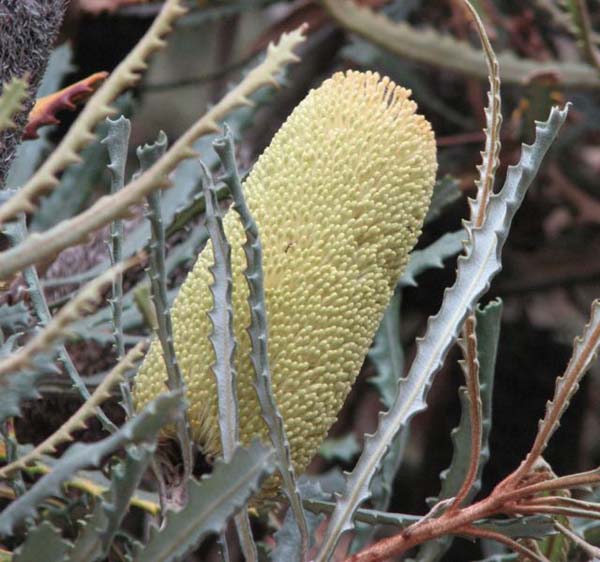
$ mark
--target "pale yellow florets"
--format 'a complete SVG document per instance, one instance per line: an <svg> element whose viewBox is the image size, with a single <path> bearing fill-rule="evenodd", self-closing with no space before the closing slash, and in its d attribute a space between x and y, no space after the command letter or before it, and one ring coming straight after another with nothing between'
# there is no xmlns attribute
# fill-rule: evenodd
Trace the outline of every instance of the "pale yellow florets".
<svg viewBox="0 0 600 562"><path fill-rule="evenodd" d="M303 471L325 437L357 375L388 302L420 232L429 201L437 167L434 137L428 122L415 112L416 104L408 98L410 92L373 73L349 72L336 74L311 93L294 110L255 165L244 186L248 205L258 224L263 247L265 288L269 327L269 357L276 401L283 416L296 469ZM213 260L210 242L181 288L172 310L176 353L186 382L193 438L208 455L219 455L220 447L215 383L210 367L215 360L208 336L211 330L207 313L212 307L210 266ZM249 358L247 287L243 274L246 264L242 246L245 236L236 213L231 212L224 219L225 231L232 247L234 326L237 342L238 393L241 442L248 443L255 434L269 441L252 384L254 374ZM135 401L138 408L165 390L166 375L158 341L154 342L137 376L135 386Z"/></svg>

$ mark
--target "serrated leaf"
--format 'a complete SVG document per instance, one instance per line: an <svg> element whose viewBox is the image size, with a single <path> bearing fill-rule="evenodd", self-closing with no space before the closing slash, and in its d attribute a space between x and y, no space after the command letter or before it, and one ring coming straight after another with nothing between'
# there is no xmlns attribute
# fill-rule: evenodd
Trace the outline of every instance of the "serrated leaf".
<svg viewBox="0 0 600 562"><path fill-rule="evenodd" d="M32 218L31 231L40 232L50 228L57 224L62 220L70 218L82 210L94 192L98 188L98 184L102 184L108 162L106 147L97 139L84 148L81 153L82 162L69 166L61 176L59 185L52 192L49 196L41 201L39 209ZM132 95L126 94L117 99L113 104L117 113L127 116L132 114L133 100ZM108 134L108 126L104 120L96 127L95 134L97 138L102 139ZM97 276L109 267L108 258L96 271Z"/></svg>
<svg viewBox="0 0 600 562"><path fill-rule="evenodd" d="M465 232L462 230L452 233L446 233L437 240L422 250L416 250L411 253L410 258L405 271L399 282L399 287L413 286L417 286L416 277L425 271L431 269L444 267L444 260L460 252L463 246L463 242L466 238Z"/></svg>
<svg viewBox="0 0 600 562"><path fill-rule="evenodd" d="M503 189L490 199L486 215L481 228L468 229L471 238L466 254L459 257L455 284L445 291L443 302L437 315L429 319L425 337L418 341L417 353L406 378L401 381L395 402L388 412L381 417L378 429L374 435L367 437L362 453L353 472L348 476L346 490L338 502L332 517L320 552L316 558L317 562L329 560L342 533L353 528L352 515L361 503L369 497L371 480L394 437L403 429L414 415L426 408L425 398L434 376L439 370L446 355L466 317L487 289L491 280L501 269L500 255L514 216L545 155L566 118L569 106L562 110L553 108L547 121L536 125L536 139L533 145L523 145L521 159L517 165L509 167Z"/></svg>
<svg viewBox="0 0 600 562"><path fill-rule="evenodd" d="M483 309L477 308L476 312L477 322L478 359L480 366L479 371L482 407L482 443L477 478L466 500L468 503L479 490L481 485L481 474L490 454L489 447L489 438L491 430L492 400L496 357L502 309L502 303L494 300ZM454 445L454 455L449 469L441 474L442 484L439 500L451 498L457 493L460 487L470 459L470 448L471 420L469 414L468 394L463 386L461 393L462 416L459 426L452 431L452 438Z"/></svg>
<svg viewBox="0 0 600 562"><path fill-rule="evenodd" d="M580 337L575 338L572 356L563 375L557 378L555 384L555 392L551 401L547 402L544 419L540 422L538 432L533 446L525 461L518 469L522 473L526 464L530 466L543 452L552 436L559 426L561 417L568 406L572 397L578 389L581 380L597 356L600 345L600 299L596 299L591 306L590 321L586 324Z"/></svg>
<svg viewBox="0 0 600 562"><path fill-rule="evenodd" d="M23 133L23 140L32 140L38 138L38 129L44 126L54 124L60 123L57 114L67 109L71 111L76 110L76 104L86 101L98 87L101 82L108 76L108 72L102 71L93 74L75 83L71 84L60 90L37 99L35 104L29 114L27 123Z"/></svg>
<svg viewBox="0 0 600 562"><path fill-rule="evenodd" d="M172 321L167 293L167 278L165 262L166 244L165 232L161 206L161 192L157 190L149 193L147 197L148 205L146 216L149 220L151 232L149 265L148 274L150 282L152 300L156 314L156 332L161 348L167 375L166 385L172 391L177 391L185 389L185 382L180 368L175 350ZM134 181L139 177L143 177L151 168L161 162L166 152L168 141L164 132L160 131L157 140L152 144L139 147L136 151L140 164L140 172L135 176ZM187 409L176 422L176 434L180 447L183 464L183 479L182 483L185 491L188 478L192 471L192 441Z"/></svg>
<svg viewBox="0 0 600 562"><path fill-rule="evenodd" d="M274 466L272 450L256 441L248 448L238 448L233 455L230 463L218 460L211 475L199 482L190 479L188 504L180 512L168 512L163 528L159 531L153 528L148 544L135 558L136 562L169 562L181 560L208 534L222 532L228 519L246 503L253 493L257 491L265 477L272 473Z"/></svg>
<svg viewBox="0 0 600 562"><path fill-rule="evenodd" d="M126 456L112 472L111 484L104 500L98 500L92 515L85 521L83 531L74 545L65 562L92 562L107 554L115 535L119 528L129 506L130 500L146 470L154 450L154 445L131 446L126 449Z"/></svg>
<svg viewBox="0 0 600 562"><path fill-rule="evenodd" d="M55 528L49 521L42 521L39 525L33 528L28 532L26 540L16 551L12 559L13 562L38 562L42 561L57 562L61 562L70 547L70 543L63 539L59 529Z"/></svg>
<svg viewBox="0 0 600 562"><path fill-rule="evenodd" d="M289 443L283 419L277 405L273 390L268 351L268 324L265 295L263 268L263 251L258 226L246 202L235 160L235 147L231 130L225 125L223 136L215 141L213 145L221 160L225 173L222 179L229 188L234 202L233 209L238 215L244 230L246 238L243 244L247 265L244 275L249 288L248 301L251 322L248 332L251 342L250 358L255 374L255 388L263 419L268 429L270 439L275 449L279 469L283 482L283 488L286 495L300 531L299 558L304 560L308 546L308 529L294 470Z"/></svg>
<svg viewBox="0 0 600 562"><path fill-rule="evenodd" d="M214 302L209 314L212 328L209 338L213 348L215 360L211 366L216 382L218 405L218 418L223 454L225 461L229 460L239 440L238 407L236 388L235 352L236 344L233 327L231 248L224 231L222 218L218 204L214 185L206 167L203 187L206 204L206 227L209 234L214 263L209 267L213 280L209 287Z"/></svg>
<svg viewBox="0 0 600 562"><path fill-rule="evenodd" d="M476 330L478 353L482 422L481 447L476 478L471 489L465 499L466 504L470 503L481 488L481 475L490 455L489 445L492 417L492 402L496 356L501 325L502 301L492 301L484 309L476 308ZM461 387L459 391L461 406L461 417L459 426L452 430L453 455L450 467L441 473L442 486L439 496L428 500L429 505L433 505L439 501L454 497L461 487L470 462L471 452L471 423L469 397L466 387ZM431 562L439 560L453 543L452 536L446 536L423 546L418 557L419 562Z"/></svg>
<svg viewBox="0 0 600 562"><path fill-rule="evenodd" d="M116 432L101 441L91 444L77 443L70 447L62 457L53 467L51 472L44 476L31 487L28 492L14 501L0 513L0 535L5 536L10 534L15 526L29 517L35 517L38 508L45 499L54 495L61 495L61 484L79 470L99 466L105 457L124 445L151 441L155 440L160 430L182 412L181 393L168 393L160 396Z"/></svg>
<svg viewBox="0 0 600 562"><path fill-rule="evenodd" d="M478 167L479 177L475 184L477 188L477 198L469 201L471 212L471 224L475 227L480 227L487 213L487 207L494 190L495 174L499 164L499 155L501 146L500 135L502 120L500 86L500 70L497 58L489 39L483 23L477 11L467 0L465 6L472 18L479 35L488 72L489 90L487 94L488 103L484 111L486 119L486 125L484 129L485 139L484 149L481 153L482 161Z"/></svg>
<svg viewBox="0 0 600 562"><path fill-rule="evenodd" d="M113 120L108 117L105 122L108 128L108 135L102 139L101 143L106 145L109 161L108 167L111 178L111 193L115 193L124 187L125 181L125 174L131 128L131 121L122 115L117 119ZM122 317L123 313L123 276L119 275L113 280L111 295L109 303L112 313L114 343L117 359L120 360L125 354L125 346ZM122 260L122 247L124 235L124 227L122 219L116 219L110 226L110 239L109 250L111 265L113 266ZM119 403L123 407L127 418L132 417L134 410L130 384L129 380L121 380L120 385L121 399Z"/></svg>
<svg viewBox="0 0 600 562"><path fill-rule="evenodd" d="M212 160L209 148L214 138L212 134L216 129L215 117L219 121L228 116L231 124L236 126L238 131L252 122L258 106L250 107L245 102L252 96L254 101L269 102L272 96L264 91L263 85L282 85L280 75L288 65L299 60L293 51L304 39L302 28L288 33L284 33L277 44L271 44L263 61L249 71L241 82L216 106L211 109L205 117L200 120L195 129L202 132L203 136L193 141L187 154L202 154L205 162L210 167L217 164L216 159ZM196 163L188 160L180 163L173 173L173 177L176 188L165 191L163 199L163 219L169 233L169 227L178 215L196 201L194 195L200 180ZM123 249L124 257L131 256L143 249L149 237L149 228L147 224L142 224L129 234ZM107 268L107 263L101 263L90 270L97 274Z"/></svg>
<svg viewBox="0 0 600 562"><path fill-rule="evenodd" d="M271 562L289 562L297 560L299 549L299 544L301 539L298 527L292 512L288 509L282 527L275 533L274 538L276 546L271 558ZM324 492L318 480L309 480L305 479L299 481L298 486L302 499L323 500L329 499L331 495ZM307 513L306 517L309 540L309 544L312 544L315 531L319 525L324 519L324 514L316 513Z"/></svg>

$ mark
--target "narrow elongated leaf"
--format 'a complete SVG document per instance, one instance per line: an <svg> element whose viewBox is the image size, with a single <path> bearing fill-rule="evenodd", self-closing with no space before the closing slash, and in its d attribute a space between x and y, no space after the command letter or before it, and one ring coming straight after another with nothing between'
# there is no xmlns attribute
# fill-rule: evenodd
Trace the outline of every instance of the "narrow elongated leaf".
<svg viewBox="0 0 600 562"><path fill-rule="evenodd" d="M244 273L249 288L248 303L250 311L251 322L248 332L252 346L250 357L256 377L254 385L263 418L269 430L269 436L277 454L278 466L289 502L300 531L300 539L298 557L304 560L308 546L308 529L292 462L291 453L284 423L274 396L268 352L268 325L265 296L263 268L263 252L258 227L246 202L235 160L235 148L231 130L225 125L224 137L216 140L213 145L221 160L225 171L223 180L230 189L234 203L233 209L239 215L246 237L243 247L247 263L247 268Z"/></svg>
<svg viewBox="0 0 600 562"><path fill-rule="evenodd" d="M214 263L209 268L214 281L209 286L214 304L208 314L212 327L209 338L214 351L215 362L211 367L216 380L218 411L218 419L223 458L228 463L239 441L238 402L236 389L235 352L236 345L233 326L231 247L226 237L215 188L207 168L202 164L204 173L203 190L206 207L206 227L209 234ZM243 511L235 516L235 522L244 556L248 561L256 560L258 556L247 512Z"/></svg>
<svg viewBox="0 0 600 562"><path fill-rule="evenodd" d="M125 173L131 127L131 121L122 115L118 119L114 120L107 118L105 122L108 128L108 135L100 142L106 146L110 162L107 166L111 174L111 193L115 193L124 187L125 181ZM114 342L118 361L125 355L125 346L123 328L123 276L119 275L112 281L112 291L109 303L112 313ZM110 226L110 242L109 249L111 264L113 266L122 260L122 249L124 233L124 227L122 219L116 219ZM122 380L120 383L121 403L128 419L133 416L133 407L130 384L128 380Z"/></svg>
<svg viewBox="0 0 600 562"><path fill-rule="evenodd" d="M203 183L206 206L206 226L209 233L214 262L210 269L213 279L210 289L213 300L213 306L209 313L212 326L212 330L209 336L214 351L215 359L212 370L216 380L219 424L224 459L227 463L239 441L238 410L236 389L235 354L236 345L233 328L231 247L226 238L214 186L207 169L205 169L205 179Z"/></svg>
<svg viewBox="0 0 600 562"><path fill-rule="evenodd" d="M482 411L482 440L476 480L465 499L466 503L470 503L481 488L481 475L490 456L489 441L491 430L492 401L495 367L502 309L502 301L492 301L483 310L478 307L476 311L476 327ZM461 487L470 462L471 452L471 423L469 397L466 386L459 389L461 405L461 417L459 426L452 430L451 434L454 450L450 467L440 474L442 485L439 496L427 501L432 506L440 500L453 498ZM423 546L418 557L418 562L431 562L439 560L452 544L452 537L447 536Z"/></svg>
<svg viewBox="0 0 600 562"><path fill-rule="evenodd" d="M176 353L173 334L173 326L167 292L167 277L165 261L166 249L166 239L161 207L161 195L160 191L149 192L147 200L148 204L147 216L149 220L151 231L150 245L149 274L152 300L156 314L157 328L156 332L161 345L167 376L166 384L170 391L184 391L185 384ZM192 471L192 441L187 409L176 422L176 433L180 448L183 464L183 477L182 484L185 490L187 486L187 480ZM155 143L139 147L136 152L140 163L140 172L133 178L141 177L153 166L160 162L166 151L168 142L164 132L161 130ZM132 401L130 395L128 399Z"/></svg>
<svg viewBox="0 0 600 562"><path fill-rule="evenodd" d="M558 429L561 417L569 405L571 399L579 387L580 381L596 358L600 347L600 298L592 302L590 319L584 328L581 336L575 338L572 356L563 375L556 379L554 396L552 400L547 402L545 416L540 422L538 432L533 446L525 461L518 470L521 474L525 472L524 466L528 465L531 467L535 460L541 456L554 432Z"/></svg>
<svg viewBox="0 0 600 562"><path fill-rule="evenodd" d="M28 532L26 540L23 544L15 553L12 560L14 562L38 562L45 560L55 562L62 561L70 545L67 541L62 538L60 531L47 521L43 521L40 525L33 528Z"/></svg>
<svg viewBox="0 0 600 562"><path fill-rule="evenodd" d="M274 538L277 546L271 558L272 562L290 562L298 559L299 544L301 539L298 526L291 510L287 511L282 527L275 533ZM318 480L305 480L299 480L298 486L303 499L309 498L319 500L329 499L331 495L324 492ZM309 543L312 543L315 531L324 518L324 514L320 513L309 513L306 513L307 528L309 535Z"/></svg>
<svg viewBox="0 0 600 562"><path fill-rule="evenodd" d="M401 431L415 414L426 408L425 398L434 376L439 370L446 355L466 317L487 289L491 280L501 269L500 255L514 216L546 153L567 116L568 106L563 110L553 108L547 121L536 125L536 139L533 145L523 145L521 158L518 164L509 168L503 190L490 198L486 216L481 227L467 230L471 240L466 254L459 257L455 284L445 292L443 301L438 314L429 320L425 337L418 341L417 353L406 378L402 380L394 403L388 412L381 417L377 433L367 437L363 451L353 472L348 476L346 490L340 499L330 521L326 537L320 552L316 558L317 562L329 560L342 533L352 528L352 514L370 494L370 482L394 437Z"/></svg>
<svg viewBox="0 0 600 562"><path fill-rule="evenodd" d="M478 345L478 353L482 408L482 442L478 473L472 489L467 498L468 503L479 490L481 485L481 475L484 467L490 456L489 445L489 438L491 430L492 398L494 379L495 366L502 308L501 301L494 301L484 308L476 310L477 324L476 330ZM442 487L439 499L447 499L453 497L460 488L470 457L470 444L471 424L467 394L461 390L461 397L463 412L460 424L453 432L454 454L450 467L441 474Z"/></svg>
<svg viewBox="0 0 600 562"><path fill-rule="evenodd" d="M228 519L246 504L251 495L259 489L261 483L274 469L272 450L255 441L249 448L240 448L235 451L230 463L217 462L211 475L200 482L190 481L189 496L187 506L179 512L168 512L163 529L159 531L154 528L147 545L135 558L136 562L169 562L181 560L208 534L222 532Z"/></svg>
<svg viewBox="0 0 600 562"><path fill-rule="evenodd" d="M91 444L75 443L53 467L52 471L35 483L28 492L11 503L0 515L0 535L9 535L14 527L29 517L35 516L38 507L48 497L61 494L61 484L77 471L86 468L99 466L105 457L124 445L152 441L157 437L159 431L181 413L182 402L180 393L169 393L160 396L152 402L138 415L129 421L116 432L101 441Z"/></svg>

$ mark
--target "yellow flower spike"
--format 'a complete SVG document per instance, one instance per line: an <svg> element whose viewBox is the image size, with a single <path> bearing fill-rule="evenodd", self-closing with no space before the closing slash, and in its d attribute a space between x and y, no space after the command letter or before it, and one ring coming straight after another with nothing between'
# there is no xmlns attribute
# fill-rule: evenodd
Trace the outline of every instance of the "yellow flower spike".
<svg viewBox="0 0 600 562"><path fill-rule="evenodd" d="M284 420L296 472L303 472L332 425L356 377L397 282L418 237L429 202L437 168L435 140L428 120L416 113L416 104L408 98L411 92L376 74L351 71L336 74L308 95L291 114L257 162L244 185L247 203L258 225L262 241L265 294L269 326L269 361L276 401ZM172 310L176 353L186 382L193 439L209 457L221 454L215 381L210 369L215 357L208 338L211 329L209 321L212 251L209 243L181 288ZM254 374L249 357L247 285L243 275L246 265L242 245L246 238L236 213L229 212L224 219L225 232L232 247L234 329L236 333L240 438L246 444L256 435L269 441L252 383ZM155 341L137 375L134 393L136 408L141 408L165 389L166 374L159 344Z"/></svg>

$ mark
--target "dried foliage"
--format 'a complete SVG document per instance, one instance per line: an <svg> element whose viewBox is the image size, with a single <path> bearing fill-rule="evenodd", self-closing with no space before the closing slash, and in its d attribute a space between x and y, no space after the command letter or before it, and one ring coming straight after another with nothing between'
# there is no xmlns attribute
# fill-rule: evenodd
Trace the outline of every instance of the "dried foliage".
<svg viewBox="0 0 600 562"><path fill-rule="evenodd" d="M56 115L59 112L66 109L74 110L77 103L81 103L88 99L109 74L105 72L97 72L59 91L37 100L28 117L28 121L23 133L23 140L29 140L38 138L38 129L46 125L55 124L60 122Z"/></svg>

